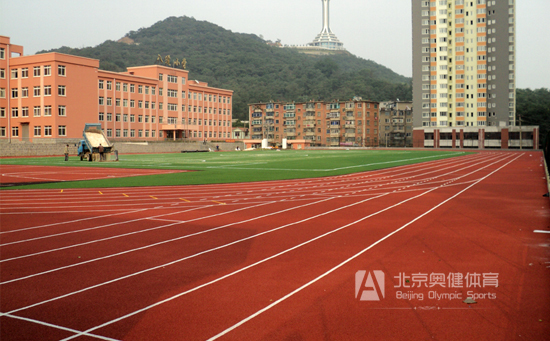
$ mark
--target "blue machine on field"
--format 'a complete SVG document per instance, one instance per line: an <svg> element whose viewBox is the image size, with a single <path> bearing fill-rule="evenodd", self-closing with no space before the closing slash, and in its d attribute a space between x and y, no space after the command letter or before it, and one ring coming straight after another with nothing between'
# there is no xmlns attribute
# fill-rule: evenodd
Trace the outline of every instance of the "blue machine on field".
<svg viewBox="0 0 550 341"><path fill-rule="evenodd" d="M85 159L89 161L98 160L96 161L101 161L99 154L99 150L100 144L103 148L104 157L103 160L110 160L110 156L113 149L114 145L110 143L101 128L101 124L93 124L87 123L84 128L83 135L83 140L80 141L78 147L78 153L81 161ZM118 160L118 154L116 159Z"/></svg>

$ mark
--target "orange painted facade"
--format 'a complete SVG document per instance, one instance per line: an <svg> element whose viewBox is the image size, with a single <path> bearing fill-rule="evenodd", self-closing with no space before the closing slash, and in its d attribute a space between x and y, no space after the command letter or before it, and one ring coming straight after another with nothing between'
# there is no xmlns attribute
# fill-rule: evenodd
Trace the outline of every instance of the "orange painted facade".
<svg viewBox="0 0 550 341"><path fill-rule="evenodd" d="M281 145L284 138L291 144L293 140L304 140L313 146L360 146L369 147L378 146L378 110L379 103L372 101L357 98L348 101L293 103L286 103L278 102L249 104L250 137L255 140L267 139L270 145Z"/></svg>
<svg viewBox="0 0 550 341"><path fill-rule="evenodd" d="M209 87L207 83L188 79L188 71L160 65L130 67L127 72L120 73L100 70L98 60L57 53L23 56L23 47L10 44L9 38L0 36L0 140L37 141L64 139L77 139L81 137L85 123L101 123L108 137L114 141L154 141L187 139L194 140L215 140L231 138L232 106L233 91Z"/></svg>

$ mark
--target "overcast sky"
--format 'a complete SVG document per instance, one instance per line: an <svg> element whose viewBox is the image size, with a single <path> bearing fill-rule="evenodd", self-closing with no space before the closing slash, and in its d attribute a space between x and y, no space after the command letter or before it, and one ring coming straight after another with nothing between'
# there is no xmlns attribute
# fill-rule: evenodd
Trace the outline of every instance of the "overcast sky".
<svg viewBox="0 0 550 341"><path fill-rule="evenodd" d="M303 45L313 40L322 29L322 0L115 0L0 0L0 35L9 36L13 44L23 45L26 56L40 50L56 48L63 46L78 47L95 46L106 40L117 40L130 31L149 26L170 16L187 16L213 23L235 32L261 34L266 40L281 39L283 44ZM412 65L411 0L331 0L330 5L330 26L332 30L350 52L365 59L369 59L386 66L398 73L407 76L412 76ZM517 0L517 87L522 88L550 88L550 47L548 35L550 31L550 0Z"/></svg>

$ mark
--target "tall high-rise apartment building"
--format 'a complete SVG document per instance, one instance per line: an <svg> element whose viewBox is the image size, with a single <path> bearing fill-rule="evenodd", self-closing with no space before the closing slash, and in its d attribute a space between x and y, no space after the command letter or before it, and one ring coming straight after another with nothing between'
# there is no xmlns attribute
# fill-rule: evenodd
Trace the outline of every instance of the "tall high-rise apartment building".
<svg viewBox="0 0 550 341"><path fill-rule="evenodd" d="M430 1L412 0L413 58L413 78L414 126L428 128L456 127L513 126L516 120L515 81L515 0L442 0Z"/></svg>

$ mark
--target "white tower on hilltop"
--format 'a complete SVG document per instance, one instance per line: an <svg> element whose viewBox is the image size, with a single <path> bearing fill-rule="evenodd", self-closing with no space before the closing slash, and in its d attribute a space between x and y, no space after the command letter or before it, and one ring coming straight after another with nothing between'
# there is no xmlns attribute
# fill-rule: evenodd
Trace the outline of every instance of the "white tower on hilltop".
<svg viewBox="0 0 550 341"><path fill-rule="evenodd" d="M321 33L315 38L313 42L307 45L312 46L318 47L335 50L343 50L343 43L339 41L335 34L331 30L329 26L329 0L322 0L323 6L323 27Z"/></svg>

